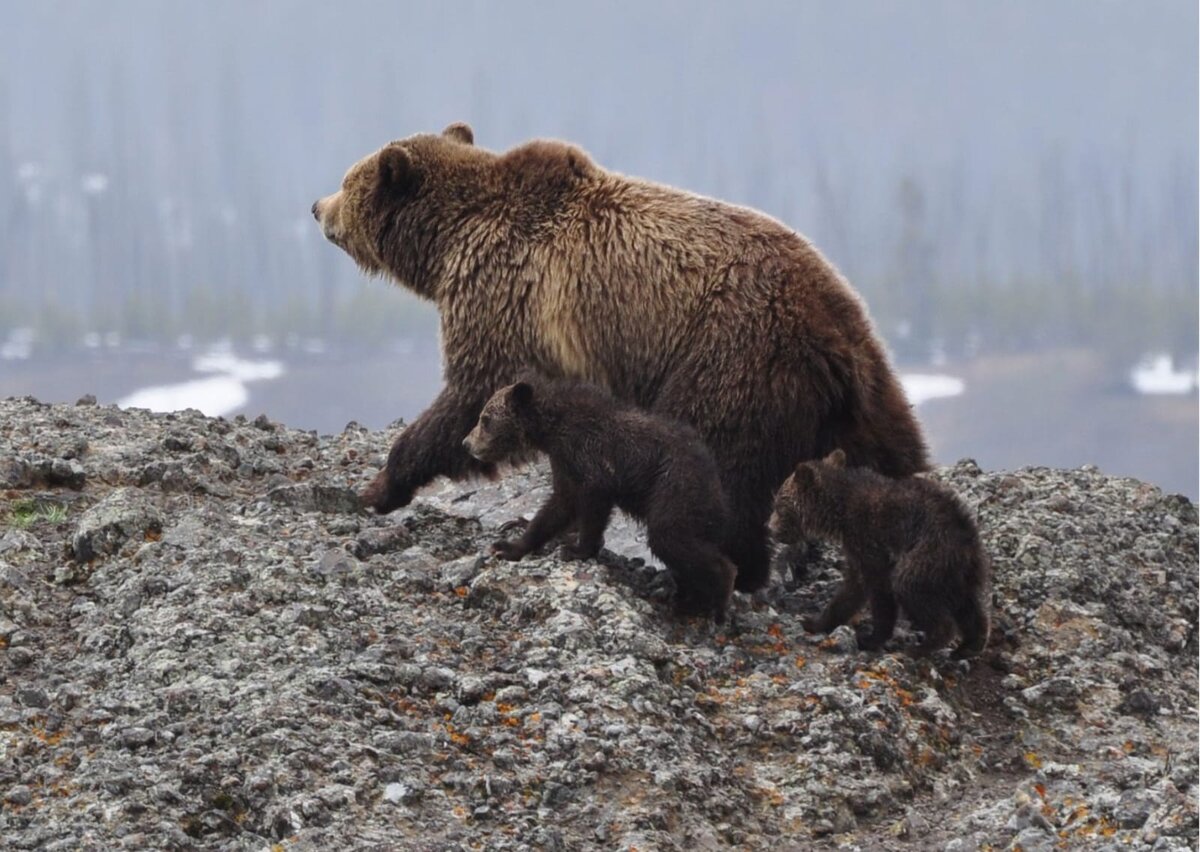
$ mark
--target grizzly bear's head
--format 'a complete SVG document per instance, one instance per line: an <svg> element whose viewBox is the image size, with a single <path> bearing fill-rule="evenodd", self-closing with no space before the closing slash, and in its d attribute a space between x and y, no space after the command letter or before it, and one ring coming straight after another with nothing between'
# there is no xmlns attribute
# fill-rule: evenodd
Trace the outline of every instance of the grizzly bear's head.
<svg viewBox="0 0 1200 852"><path fill-rule="evenodd" d="M602 173L580 149L562 142L535 139L500 155L475 146L473 132L466 124L455 123L439 134L421 134L391 143L350 167L338 192L314 202L312 211L326 237L345 251L367 274L387 276L423 297L436 300L443 280L454 275L472 274L478 258L496 249L495 242L514 235L540 235L559 221L562 208L580 187Z"/></svg>
<svg viewBox="0 0 1200 852"><path fill-rule="evenodd" d="M437 254L438 225L470 196L466 189L475 185L482 161L494 156L474 147L472 130L464 123L454 123L439 135L421 134L392 142L353 165L347 172L338 191L315 202L311 209L326 238L344 250L367 274L386 274L419 294L431 297Z"/></svg>
<svg viewBox="0 0 1200 852"><path fill-rule="evenodd" d="M522 461L533 452L530 430L534 425L535 412L534 387L528 382L522 381L498 390L485 405L474 428L463 441L463 445L471 455L481 462L496 463L507 461Z"/></svg>
<svg viewBox="0 0 1200 852"><path fill-rule="evenodd" d="M846 466L846 456L842 449L836 449L822 460L801 462L778 490L768 525L771 533L776 540L784 544L795 544L827 534L828 518L824 499L830 477Z"/></svg>

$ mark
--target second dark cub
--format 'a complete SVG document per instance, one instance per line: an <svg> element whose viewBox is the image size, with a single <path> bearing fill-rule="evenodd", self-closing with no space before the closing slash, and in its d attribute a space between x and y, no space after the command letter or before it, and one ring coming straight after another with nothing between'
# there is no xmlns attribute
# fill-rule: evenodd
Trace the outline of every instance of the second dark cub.
<svg viewBox="0 0 1200 852"><path fill-rule="evenodd" d="M590 558L599 552L613 508L618 508L645 524L649 548L671 571L677 587L677 608L680 612L711 614L719 624L724 620L736 576L736 568L723 551L731 514L714 458L696 431L689 426L622 403L600 388L584 382L531 377L498 390L484 407L477 423L463 444L481 462L498 463L542 452L549 456L554 490L519 539L497 541L492 550L505 559L518 560L574 524L576 541L563 549L567 558Z"/></svg>

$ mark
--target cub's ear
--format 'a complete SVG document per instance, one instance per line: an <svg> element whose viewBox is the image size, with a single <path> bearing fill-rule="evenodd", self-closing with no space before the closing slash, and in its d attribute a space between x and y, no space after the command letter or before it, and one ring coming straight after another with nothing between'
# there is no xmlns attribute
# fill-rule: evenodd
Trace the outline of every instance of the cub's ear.
<svg viewBox="0 0 1200 852"><path fill-rule="evenodd" d="M455 122L446 127L442 133L443 136L463 144L469 145L473 145L474 139L473 132L469 125L463 122Z"/></svg>
<svg viewBox="0 0 1200 852"><path fill-rule="evenodd" d="M514 406L519 409L526 408L532 404L533 398L533 386L526 382L520 382L512 386L511 396Z"/></svg>
<svg viewBox="0 0 1200 852"><path fill-rule="evenodd" d="M816 473L811 464L806 462L801 462L797 466L794 472L794 478L796 483L799 487L806 488L815 485L816 481Z"/></svg>
<svg viewBox="0 0 1200 852"><path fill-rule="evenodd" d="M846 457L845 453L841 448L837 448L827 455L823 461L828 465L835 468L844 468L846 465Z"/></svg>
<svg viewBox="0 0 1200 852"><path fill-rule="evenodd" d="M410 154L403 148L397 145L391 145L378 152L378 185L381 190L400 192L407 192L415 188L420 180Z"/></svg>

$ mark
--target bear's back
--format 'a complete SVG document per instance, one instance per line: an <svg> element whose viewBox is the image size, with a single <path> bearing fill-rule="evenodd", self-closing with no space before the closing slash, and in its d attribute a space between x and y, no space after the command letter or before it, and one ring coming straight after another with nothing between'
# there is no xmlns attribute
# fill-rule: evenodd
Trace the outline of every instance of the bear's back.
<svg viewBox="0 0 1200 852"><path fill-rule="evenodd" d="M608 482L631 493L648 491L665 471L674 471L677 477L684 472L699 481L720 482L715 460L697 430L683 422L647 411L617 398L592 383L561 379L543 383L537 392L553 418L555 435L547 452L551 459L584 480Z"/></svg>
<svg viewBox="0 0 1200 852"><path fill-rule="evenodd" d="M978 542L978 530L969 509L955 493L945 486L923 477L889 478L867 468L853 468L823 472L830 493L840 494L843 540L849 543L859 542L866 546L881 546L896 554L919 545L948 545L974 547Z"/></svg>

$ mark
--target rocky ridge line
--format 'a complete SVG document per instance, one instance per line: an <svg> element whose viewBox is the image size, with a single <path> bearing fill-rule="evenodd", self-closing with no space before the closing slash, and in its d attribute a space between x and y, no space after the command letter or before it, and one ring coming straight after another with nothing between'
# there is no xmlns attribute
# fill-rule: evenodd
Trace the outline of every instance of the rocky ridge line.
<svg viewBox="0 0 1200 852"><path fill-rule="evenodd" d="M995 567L993 645L979 662L915 661L901 651L913 641L902 628L888 653L859 653L849 627L823 638L804 634L799 619L819 609L838 581L836 552L822 550L803 580L776 584L756 601L739 595L727 629L669 617L669 580L639 559L636 531L620 526L599 561L563 562L551 552L513 565L485 555L501 523L536 509L548 485L537 467L492 483L433 486L409 508L382 519L359 511L355 494L381 463L392 435L351 425L339 436L317 436L269 422L22 401L0 401L0 839L12 849L632 848L1087 849L1195 849L1197 841L1197 514L1190 502L1134 480L1107 477L1093 469L984 472L968 461L935 472L974 508Z"/></svg>

